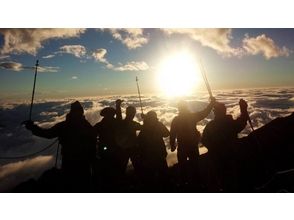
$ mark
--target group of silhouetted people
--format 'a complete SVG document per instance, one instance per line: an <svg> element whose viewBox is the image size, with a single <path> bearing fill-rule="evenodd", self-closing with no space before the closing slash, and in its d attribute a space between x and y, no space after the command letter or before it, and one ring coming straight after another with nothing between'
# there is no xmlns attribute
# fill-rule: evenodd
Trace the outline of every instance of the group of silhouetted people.
<svg viewBox="0 0 294 220"><path fill-rule="evenodd" d="M239 103L241 112L241 116L234 120L231 115L227 115L225 105L218 102L212 97L210 102L204 110L195 113L190 111L187 103L183 101L178 104L178 115L172 120L170 130L159 120L154 110L142 115L143 125L133 120L136 114L136 108L132 106L126 107L126 117L122 118L121 106L122 100L117 99L115 108L107 107L101 110L102 120L93 126L85 119L83 107L78 101L71 104L70 112L66 116L65 120L48 129L42 128L30 121L26 122L26 128L32 131L34 135L47 138L58 138L61 145L62 163L61 169L68 191L90 191L94 184L100 184L103 189L110 191L117 189L124 181L128 164L130 160L134 168L134 172L142 186L144 191L163 191L168 188L170 180L166 158L167 152L164 138L170 137L171 152L177 150L177 155L180 178L180 185L188 184L200 187L199 159L200 155L198 146L201 141L208 149L210 177L210 186L212 191L235 191L236 172L234 168L234 143L237 139L237 134L245 128L248 119L247 104L242 98ZM206 118L213 109L215 118L206 125L202 135L197 129L196 124Z"/></svg>

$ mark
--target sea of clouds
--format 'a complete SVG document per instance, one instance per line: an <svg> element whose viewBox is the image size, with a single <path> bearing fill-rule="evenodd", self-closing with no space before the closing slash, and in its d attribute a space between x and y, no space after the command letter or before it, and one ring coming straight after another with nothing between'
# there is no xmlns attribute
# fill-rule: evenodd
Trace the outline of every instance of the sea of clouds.
<svg viewBox="0 0 294 220"><path fill-rule="evenodd" d="M288 115L294 111L294 88L270 88L213 91L217 100L226 104L228 114L232 114L235 119L240 114L238 102L241 97L248 102L248 109L254 128L258 128L276 118ZM42 149L54 141L34 136L20 124L28 118L29 110L29 103L24 101L6 101L2 100L0 103L0 157L12 157L25 155ZM137 107L137 113L135 120L142 123L140 115L140 104L136 95L127 95L129 96L87 97L73 99L37 100L34 105L32 119L39 125L45 128L48 128L59 122L64 120L72 102L79 100L84 107L86 119L93 125L101 120L100 113L101 109L107 106L115 107L115 100L119 98L124 100L122 106L123 116L127 106L130 105ZM21 182L33 178L39 177L45 170L49 169L55 165L55 159L57 144L55 146L35 157L20 160L6 159L0 159L0 192L6 191L12 188ZM177 104L179 99L147 95L142 97L142 104L145 113L153 109L157 113L159 120L169 128L173 118L177 113ZM199 111L205 108L208 103L209 98L206 92L200 92L195 95L183 98L188 102L191 111ZM199 123L197 127L199 131L202 131L207 123L213 118L212 112L208 117ZM176 153L171 153L168 149L168 155L167 159L169 166L177 162ZM251 130L249 125L248 125L240 135L243 136L249 134ZM207 152L206 148L201 147L199 152L203 153ZM167 147L169 147L168 140L166 140Z"/></svg>

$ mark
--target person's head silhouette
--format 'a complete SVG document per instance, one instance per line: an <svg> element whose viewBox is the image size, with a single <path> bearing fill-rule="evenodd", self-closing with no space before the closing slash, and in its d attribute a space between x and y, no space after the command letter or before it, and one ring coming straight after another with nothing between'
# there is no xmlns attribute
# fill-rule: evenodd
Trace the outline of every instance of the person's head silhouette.
<svg viewBox="0 0 294 220"><path fill-rule="evenodd" d="M132 120L134 117L136 113L136 108L133 106L128 106L126 109L126 118Z"/></svg>
<svg viewBox="0 0 294 220"><path fill-rule="evenodd" d="M106 118L114 118L115 113L116 115L116 110L114 108L110 107L105 107L107 108L102 109L100 113L100 115Z"/></svg>
<svg viewBox="0 0 294 220"><path fill-rule="evenodd" d="M149 111L144 118L144 124L147 125L151 125L157 122L158 120L157 115L155 111Z"/></svg>
<svg viewBox="0 0 294 220"><path fill-rule="evenodd" d="M214 106L214 109L213 110L216 118L220 118L225 116L226 114L226 108L225 104L218 102L216 102Z"/></svg>
<svg viewBox="0 0 294 220"><path fill-rule="evenodd" d="M182 100L178 102L178 110L180 114L185 113L189 111L187 102Z"/></svg>
<svg viewBox="0 0 294 220"><path fill-rule="evenodd" d="M69 115L73 118L79 118L83 116L84 112L84 110L82 106L79 101L76 101L72 103L70 109Z"/></svg>

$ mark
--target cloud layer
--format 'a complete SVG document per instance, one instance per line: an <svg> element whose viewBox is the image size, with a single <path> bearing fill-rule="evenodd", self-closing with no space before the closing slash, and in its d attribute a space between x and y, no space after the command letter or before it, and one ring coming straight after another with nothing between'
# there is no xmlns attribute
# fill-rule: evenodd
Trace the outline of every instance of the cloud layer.
<svg viewBox="0 0 294 220"><path fill-rule="evenodd" d="M267 123L277 117L286 116L294 111L294 88L271 88L267 89L254 89L223 91L214 91L214 94L218 101L226 103L228 114L232 114L236 118L240 113L238 103L239 99L243 98L248 101L248 109L254 128L257 128ZM15 103L11 101L10 103L1 102L0 113L0 141L1 145L0 152L0 156L18 156L34 152L41 149L53 141L34 136L19 124L28 117L29 103ZM59 100L36 100L33 111L33 118L41 127L50 127L59 122L64 120L71 103L76 99L63 99ZM88 98L77 98L84 107L86 119L93 125L101 120L99 112L106 106L115 106L115 100L120 97L126 101L122 104L123 116L128 105L132 105L136 107L138 111L135 117L135 120L142 123L139 110L139 104L137 95L129 96L96 97ZM142 96L142 101L144 113L153 110L157 113L159 120L169 128L173 118L177 113L177 99L167 99L163 97L151 96ZM26 179L29 167L25 165L28 161L24 163L17 162L13 162L9 160L0 160L0 176L5 177L5 187L9 185L14 185ZM206 92L199 92L197 95L186 97L189 107L191 111L198 111L204 108L207 104L209 98ZM51 162L38 159L36 163L31 162L29 166L32 174L36 170L36 177L42 172L52 166ZM214 117L211 113L209 116L198 124L198 128L201 132L207 123ZM176 163L176 153L169 153L167 160L169 165ZM56 146L43 153L43 156L54 156L56 151ZM249 128L248 124L240 136L250 134L250 127ZM205 148L200 148L201 152L205 152Z"/></svg>

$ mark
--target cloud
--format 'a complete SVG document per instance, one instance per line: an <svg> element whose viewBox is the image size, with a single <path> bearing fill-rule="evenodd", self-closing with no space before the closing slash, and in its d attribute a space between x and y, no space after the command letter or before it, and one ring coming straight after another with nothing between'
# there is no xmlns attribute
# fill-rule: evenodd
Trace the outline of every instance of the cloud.
<svg viewBox="0 0 294 220"><path fill-rule="evenodd" d="M23 66L23 64L16 62L11 61L7 62L2 62L0 63L0 67L3 69L19 72L19 71L28 70L34 70L35 68L36 67ZM38 72L57 72L59 71L59 67L43 66L39 66L38 68Z"/></svg>
<svg viewBox="0 0 294 220"><path fill-rule="evenodd" d="M0 55L0 60L4 60L10 58L10 56L8 55Z"/></svg>
<svg viewBox="0 0 294 220"><path fill-rule="evenodd" d="M122 71L120 72L127 71L144 71L149 69L149 67L147 63L143 61L140 62L132 61L126 64L118 66L113 68L116 71Z"/></svg>
<svg viewBox="0 0 294 220"><path fill-rule="evenodd" d="M75 80L79 78L77 76L73 76L72 75L71 79Z"/></svg>
<svg viewBox="0 0 294 220"><path fill-rule="evenodd" d="M106 67L110 69L113 68L113 65L110 63L109 62L105 57L107 53L107 50L103 48L98 48L100 49L96 49L92 54L92 56L96 61L106 64Z"/></svg>
<svg viewBox="0 0 294 220"><path fill-rule="evenodd" d="M1 54L7 54L11 53L18 54L26 53L36 55L38 50L43 47L42 43L50 39L63 39L75 37L78 37L85 32L85 29L60 29L62 28L52 29L53 28L43 29L38 28L36 29L0 29L0 34L2 34L4 38L4 44L0 51Z"/></svg>
<svg viewBox="0 0 294 220"><path fill-rule="evenodd" d="M270 59L276 57L284 56L288 57L290 53L289 49L285 47L279 48L272 39L268 37L264 34L255 37L249 37L247 34L243 40L243 47L245 51L249 54L253 55L262 54L266 59Z"/></svg>
<svg viewBox="0 0 294 220"><path fill-rule="evenodd" d="M38 72L58 72L60 68L59 67L45 66L39 66L38 68Z"/></svg>
<svg viewBox="0 0 294 220"><path fill-rule="evenodd" d="M143 29L129 28L131 29L109 29L114 39L121 41L124 45L126 45L128 49L135 49L141 47L149 42L149 38L143 34Z"/></svg>
<svg viewBox="0 0 294 220"><path fill-rule="evenodd" d="M231 56L239 56L241 52L240 49L231 47L230 42L232 38L231 29L197 29L186 28L182 29L162 29L162 30L165 34L170 35L178 34L185 35L187 36L193 40L200 42L203 46L209 47L217 51L221 55L230 57Z"/></svg>
<svg viewBox="0 0 294 220"><path fill-rule="evenodd" d="M2 62L0 63L0 67L3 69L15 71L18 71L16 72L23 70L23 67L21 63L19 63L10 61L8 62Z"/></svg>
<svg viewBox="0 0 294 220"><path fill-rule="evenodd" d="M107 52L107 50L103 48L99 48L101 49L98 49L92 53L92 55L94 58L96 60L100 62L104 63L108 62L105 57L105 56Z"/></svg>
<svg viewBox="0 0 294 220"><path fill-rule="evenodd" d="M49 59L55 57L55 54L49 54L51 55L44 56L41 58L45 59Z"/></svg>
<svg viewBox="0 0 294 220"><path fill-rule="evenodd" d="M65 53L74 55L76 57L80 58L86 55L86 48L84 46L80 45L65 45L61 47L60 48L59 54L60 53Z"/></svg>
<svg viewBox="0 0 294 220"><path fill-rule="evenodd" d="M93 56L95 60L101 63L105 64L108 69L111 69L115 71L121 71L119 72L128 71L141 71L148 70L149 68L148 64L146 62L142 61L139 62L135 61L131 61L125 64L120 64L116 66L116 65L110 63L106 58L107 50L103 48L99 48L101 49L98 49L92 53L92 58Z"/></svg>

